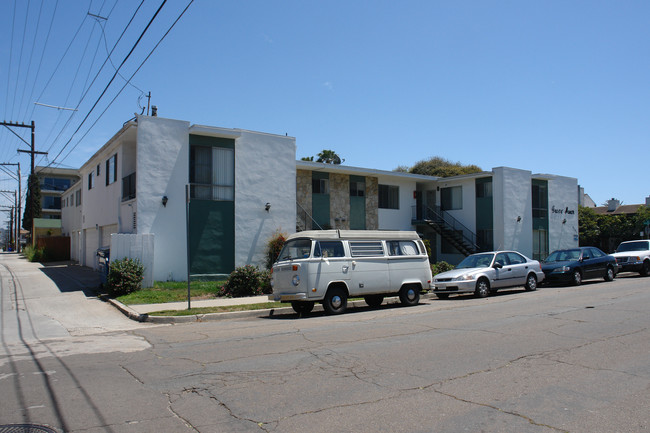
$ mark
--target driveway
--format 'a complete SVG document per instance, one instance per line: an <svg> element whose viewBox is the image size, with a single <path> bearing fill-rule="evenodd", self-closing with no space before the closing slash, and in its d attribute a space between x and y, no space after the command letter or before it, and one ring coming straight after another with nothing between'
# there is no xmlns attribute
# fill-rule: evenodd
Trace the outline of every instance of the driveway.
<svg viewBox="0 0 650 433"><path fill-rule="evenodd" d="M31 352L39 356L54 352L59 354L96 353L115 350L126 351L141 350L150 346L142 338L121 332L151 325L133 322L110 305L98 299L92 289L99 287L99 275L91 269L66 262L49 264L31 263L22 256L14 253L2 253L0 257L0 296L1 302L0 317L2 344L0 355L5 356L10 354L19 356ZM47 343L45 348L41 343Z"/></svg>

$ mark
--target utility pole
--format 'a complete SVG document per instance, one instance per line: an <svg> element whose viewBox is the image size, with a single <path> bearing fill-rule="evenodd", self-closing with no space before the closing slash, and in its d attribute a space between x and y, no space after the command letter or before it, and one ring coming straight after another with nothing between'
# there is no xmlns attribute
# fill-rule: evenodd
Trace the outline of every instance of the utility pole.
<svg viewBox="0 0 650 433"><path fill-rule="evenodd" d="M40 152L35 150L35 123L32 119L31 124L29 124L14 122L0 122L0 126L4 126L26 144L30 145L30 151L18 149L18 152L27 153L31 154L31 166L28 189L29 191L34 192L35 184L37 182L35 174L35 155L47 155L47 152ZM31 129L31 143L27 143L24 139L14 132L10 127L19 127ZM30 209L34 209L35 205L32 203L26 203L26 206L30 206Z"/></svg>
<svg viewBox="0 0 650 433"><path fill-rule="evenodd" d="M14 228L13 229L14 221L14 206L0 206L0 208L4 208L4 210L10 212L10 217L9 228L8 232L9 236L8 244L11 245L13 236Z"/></svg>
<svg viewBox="0 0 650 433"><path fill-rule="evenodd" d="M16 246L15 248L17 252L21 252L20 237L20 220L21 212L22 192L20 163L0 163L0 166L17 166L17 170L18 192L16 202Z"/></svg>
<svg viewBox="0 0 650 433"><path fill-rule="evenodd" d="M15 242L14 245L14 251L19 252L18 244L19 234L19 225L18 221L19 219L19 215L17 215L17 206L18 200L17 191L1 190L0 189L0 193L7 194L14 194L14 199L15 205L11 207L10 222L11 232L13 232L13 238Z"/></svg>

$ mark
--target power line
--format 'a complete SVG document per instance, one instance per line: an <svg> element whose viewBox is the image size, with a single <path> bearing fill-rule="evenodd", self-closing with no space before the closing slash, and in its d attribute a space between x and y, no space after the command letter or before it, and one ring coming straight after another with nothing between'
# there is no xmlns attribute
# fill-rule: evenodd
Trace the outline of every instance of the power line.
<svg viewBox="0 0 650 433"><path fill-rule="evenodd" d="M152 49L147 56L127 81L105 109L74 146L70 149L66 155L62 160L63 162L70 154L81 142L108 109L121 93L130 81L142 67L149 58L166 37L173 28L182 17L192 4L194 0L190 0L190 1L181 13L172 24L169 28ZM60 156L61 152L59 152L52 162L48 166L50 165Z"/></svg>
<svg viewBox="0 0 650 433"><path fill-rule="evenodd" d="M162 4L160 6L155 13L131 49L118 68L115 73L93 105L80 124L66 143L54 159L55 160L62 154L65 149L70 143L74 137L79 131L90 115L94 110L101 99L107 91L117 75L119 71L131 55L157 16L164 5L166 4L167 0L163 0Z"/></svg>
<svg viewBox="0 0 650 433"><path fill-rule="evenodd" d="M45 52L46 52L54 20L58 6L58 0L56 0L53 13L52 14L52 18L49 26L48 31L40 58L39 63L34 81L32 85L32 88L30 92L29 100L31 101L34 93L35 87L39 77ZM32 109L28 118L33 118L34 107L32 105Z"/></svg>
<svg viewBox="0 0 650 433"><path fill-rule="evenodd" d="M138 6L132 15L129 21L123 30L107 57L104 61L102 65L97 72L91 83L87 88L75 108L79 107L85 98L95 82L99 76L104 67L109 60L112 54L128 29L132 23L143 4L145 0L141 0L140 4ZM65 124L53 142L52 142L47 151L50 151L72 119L73 115L70 115L67 120ZM112 14L113 9L108 15ZM46 141L50 139L48 134L48 138Z"/></svg>

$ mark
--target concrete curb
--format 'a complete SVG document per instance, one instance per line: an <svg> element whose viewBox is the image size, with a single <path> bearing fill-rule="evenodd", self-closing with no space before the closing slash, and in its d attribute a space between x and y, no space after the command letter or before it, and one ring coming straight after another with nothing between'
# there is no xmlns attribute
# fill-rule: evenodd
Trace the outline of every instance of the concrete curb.
<svg viewBox="0 0 650 433"><path fill-rule="evenodd" d="M114 299L109 298L105 295L100 295L101 298L111 304L130 319L135 321L162 324L184 323L216 321L241 319L259 317L257 318L271 317L279 315L297 315L293 308L287 307L272 309L266 309L216 313L211 313L183 316L155 316L139 313L128 306ZM351 308L368 307L364 300L357 300L348 303ZM398 297L389 297L384 300L384 305L400 304ZM429 293L421 294L421 300L435 299L436 295ZM324 311L322 305L316 304L312 312L320 312Z"/></svg>

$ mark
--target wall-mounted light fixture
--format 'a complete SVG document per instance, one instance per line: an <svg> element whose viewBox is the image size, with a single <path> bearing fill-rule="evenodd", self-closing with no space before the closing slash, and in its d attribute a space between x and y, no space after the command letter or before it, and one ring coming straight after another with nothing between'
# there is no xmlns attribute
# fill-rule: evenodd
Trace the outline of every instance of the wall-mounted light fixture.
<svg viewBox="0 0 650 433"><path fill-rule="evenodd" d="M517 219L518 224L520 221L521 223L521 218L522 220L521 216L518 216Z"/></svg>
<svg viewBox="0 0 650 433"><path fill-rule="evenodd" d="M166 195L162 197L162 204L165 208L168 202L168 198Z"/></svg>
<svg viewBox="0 0 650 433"><path fill-rule="evenodd" d="M265 209L268 213L270 211L271 205L268 201L265 205Z"/></svg>

